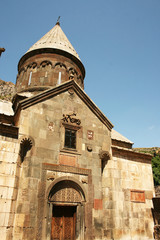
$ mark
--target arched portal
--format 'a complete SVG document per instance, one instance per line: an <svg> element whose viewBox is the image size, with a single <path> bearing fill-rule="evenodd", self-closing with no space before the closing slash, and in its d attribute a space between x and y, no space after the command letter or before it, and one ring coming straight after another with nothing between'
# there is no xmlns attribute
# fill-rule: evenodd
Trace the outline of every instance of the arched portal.
<svg viewBox="0 0 160 240"><path fill-rule="evenodd" d="M70 179L65 179L61 178L58 182L58 180L52 183L52 189L50 185L50 189L48 193L48 202L53 205L52 206L51 227L51 240L57 240L55 239L64 240L69 240L84 239L84 204L86 200L85 193L81 185L81 183L78 184L78 180L74 181Z"/></svg>

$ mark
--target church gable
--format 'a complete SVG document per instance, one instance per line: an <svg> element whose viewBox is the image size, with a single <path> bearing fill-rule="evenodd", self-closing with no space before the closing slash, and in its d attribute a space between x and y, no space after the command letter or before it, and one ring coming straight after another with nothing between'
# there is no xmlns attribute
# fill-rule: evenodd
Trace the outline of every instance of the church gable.
<svg viewBox="0 0 160 240"><path fill-rule="evenodd" d="M98 158L99 151L105 148L110 152L110 131L103 123L85 103L76 93L73 89L68 91L66 91L49 98L43 99L43 101L37 102L25 108L21 111L20 122L19 134L28 134L34 138L38 139L37 144L38 147L44 147L48 149L53 150L64 152L68 152L80 154L87 151L91 156L95 152ZM65 139L65 135L69 134L68 135L72 134L73 139L75 134L76 141L75 147L74 144L68 145L67 141L70 140ZM71 152L69 148L73 148ZM22 107L24 106L22 103ZM87 158L85 161L87 162Z"/></svg>
<svg viewBox="0 0 160 240"><path fill-rule="evenodd" d="M100 120L104 125L106 125L109 130L111 130L113 127L112 123L107 119L107 118L94 103L82 89L72 80L53 88L45 91L44 91L41 93L36 95L36 96L22 100L21 102L20 100L19 106L22 110L23 109L27 108L33 105L39 103L37 102L42 102L46 100L47 99L55 97L57 95L67 91L71 96L75 93L84 103ZM16 103L13 104L16 105Z"/></svg>

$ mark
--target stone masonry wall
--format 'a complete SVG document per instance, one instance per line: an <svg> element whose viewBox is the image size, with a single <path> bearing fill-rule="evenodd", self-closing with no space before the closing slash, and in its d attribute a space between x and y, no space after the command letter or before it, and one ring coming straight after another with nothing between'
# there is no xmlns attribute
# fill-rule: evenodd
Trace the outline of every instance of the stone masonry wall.
<svg viewBox="0 0 160 240"><path fill-rule="evenodd" d="M154 229L151 208L153 208L152 203L152 198L154 193L153 178L151 164L138 161L135 161L127 159L127 155L121 156L115 155L112 160L109 160L104 171L104 181L103 185L104 203L104 214L106 218L104 217L104 235L105 239L112 239L116 240L120 239L127 240L136 239L134 240L142 239L153 239L153 233Z"/></svg>
<svg viewBox="0 0 160 240"><path fill-rule="evenodd" d="M18 157L19 145L16 139L5 137L0 136L0 189L0 239L3 240L12 239L12 235L14 219L15 210L17 194L18 182L18 172L17 161Z"/></svg>

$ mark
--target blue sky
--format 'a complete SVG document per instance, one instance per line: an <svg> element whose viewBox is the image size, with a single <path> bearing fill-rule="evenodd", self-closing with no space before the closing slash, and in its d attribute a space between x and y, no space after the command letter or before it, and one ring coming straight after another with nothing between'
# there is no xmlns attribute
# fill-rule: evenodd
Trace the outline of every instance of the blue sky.
<svg viewBox="0 0 160 240"><path fill-rule="evenodd" d="M30 0L26 1L18 0L1 0L0 29L0 47L6 48L6 52L1 55L0 62L0 78L6 81L11 81L15 83L16 79L18 62L22 55L37 41L55 25L58 16L61 16L61 26L66 35L78 53L86 69L85 86L85 91L95 103L109 119L114 125L116 130L134 142L134 147L149 147L160 146L160 0L83 0L79 1L73 0L63 0L59 1L51 0Z"/></svg>

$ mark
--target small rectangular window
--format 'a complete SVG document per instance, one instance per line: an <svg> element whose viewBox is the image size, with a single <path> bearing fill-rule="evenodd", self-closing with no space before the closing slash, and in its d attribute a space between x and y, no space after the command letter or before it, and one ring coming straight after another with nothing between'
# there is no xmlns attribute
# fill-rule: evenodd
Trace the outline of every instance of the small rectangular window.
<svg viewBox="0 0 160 240"><path fill-rule="evenodd" d="M28 84L28 86L31 84L32 72L30 72Z"/></svg>
<svg viewBox="0 0 160 240"><path fill-rule="evenodd" d="M77 149L76 148L76 130L67 129L66 127L65 132L65 142L64 146L67 148Z"/></svg>
<svg viewBox="0 0 160 240"><path fill-rule="evenodd" d="M58 82L57 85L60 85L61 83L61 72L59 72Z"/></svg>

